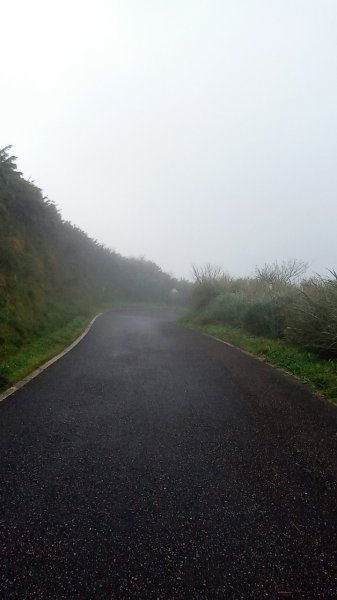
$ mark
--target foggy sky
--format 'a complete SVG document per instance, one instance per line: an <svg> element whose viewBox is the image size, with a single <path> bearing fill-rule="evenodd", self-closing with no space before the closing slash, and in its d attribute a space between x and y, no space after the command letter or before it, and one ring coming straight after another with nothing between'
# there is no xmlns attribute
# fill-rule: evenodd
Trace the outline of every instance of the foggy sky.
<svg viewBox="0 0 337 600"><path fill-rule="evenodd" d="M61 209L62 215L108 246L125 255L145 256L175 275L190 277L192 263L216 263L235 275L251 274L257 264L294 257L309 261L313 270L323 272L326 267L337 267L336 238L337 208L337 5L336 0L98 0L88 2L81 0L19 0L1 5L2 60L0 69L1 145L13 144L20 170L32 178Z"/></svg>

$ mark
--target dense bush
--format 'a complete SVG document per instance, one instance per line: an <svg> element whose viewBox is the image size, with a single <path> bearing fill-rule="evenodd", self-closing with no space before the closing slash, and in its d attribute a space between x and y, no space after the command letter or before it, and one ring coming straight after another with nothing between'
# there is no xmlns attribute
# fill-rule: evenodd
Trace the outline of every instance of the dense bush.
<svg viewBox="0 0 337 600"><path fill-rule="evenodd" d="M324 357L337 357L337 274L333 271L330 278L317 277L310 280L302 286L298 299L290 316L289 321L289 326L286 331L287 339L296 344L314 351Z"/></svg>
<svg viewBox="0 0 337 600"><path fill-rule="evenodd" d="M226 323L233 326L241 326L247 306L244 298L240 293L230 292L221 292L210 302L204 313L204 317L205 321L213 321Z"/></svg>
<svg viewBox="0 0 337 600"><path fill-rule="evenodd" d="M7 376L3 372L1 366L0 369L0 389L8 385L8 380Z"/></svg>
<svg viewBox="0 0 337 600"><path fill-rule="evenodd" d="M286 325L285 320L285 314L276 297L271 299L257 302L249 306L244 316L243 323L246 329L253 334L273 338L279 338L283 337L284 331Z"/></svg>
<svg viewBox="0 0 337 600"><path fill-rule="evenodd" d="M217 297L222 290L227 279L221 269L217 266L213 267L208 264L201 268L193 266L193 271L195 282L192 293L192 303L196 309L205 309L213 299Z"/></svg>
<svg viewBox="0 0 337 600"><path fill-rule="evenodd" d="M295 260L265 265L261 270L257 269L256 277L236 279L223 275L215 277L210 266L205 270L196 270L204 275L196 278L192 297L200 319L204 322L216 322L242 328L254 335L287 340L293 344L307 349L327 358L337 358L337 273L332 272L330 277L324 278L319 276L304 280L299 280L306 268L305 263Z"/></svg>

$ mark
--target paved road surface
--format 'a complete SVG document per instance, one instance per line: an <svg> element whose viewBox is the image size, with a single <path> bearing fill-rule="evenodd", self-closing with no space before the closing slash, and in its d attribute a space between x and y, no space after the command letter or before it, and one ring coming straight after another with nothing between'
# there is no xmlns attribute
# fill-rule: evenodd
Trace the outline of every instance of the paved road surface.
<svg viewBox="0 0 337 600"><path fill-rule="evenodd" d="M337 409L313 397L303 386L238 351L176 324L174 311L128 310L111 312L98 319L87 337L70 353L21 390L0 405L1 498L0 507L0 598L89 599L148 599L337 598L336 515Z"/></svg>

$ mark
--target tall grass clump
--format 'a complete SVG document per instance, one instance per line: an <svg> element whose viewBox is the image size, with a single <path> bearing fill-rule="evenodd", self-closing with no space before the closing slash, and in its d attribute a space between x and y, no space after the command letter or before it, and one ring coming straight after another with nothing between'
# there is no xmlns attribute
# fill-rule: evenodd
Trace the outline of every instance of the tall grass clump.
<svg viewBox="0 0 337 600"><path fill-rule="evenodd" d="M286 333L288 340L295 344L313 351L325 358L337 358L337 271L330 271L330 277L317 276L306 281L302 286L293 310L290 316L289 323Z"/></svg>

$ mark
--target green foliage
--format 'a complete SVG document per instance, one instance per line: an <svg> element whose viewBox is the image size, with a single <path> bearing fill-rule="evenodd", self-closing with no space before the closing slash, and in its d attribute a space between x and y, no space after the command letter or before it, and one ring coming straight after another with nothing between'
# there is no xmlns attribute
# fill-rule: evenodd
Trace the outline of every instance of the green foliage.
<svg viewBox="0 0 337 600"><path fill-rule="evenodd" d="M214 267L207 263L204 267L193 266L193 271L195 282L192 293L192 303L196 309L205 309L209 304L222 290L227 276L222 272L221 268L216 266Z"/></svg>
<svg viewBox="0 0 337 600"><path fill-rule="evenodd" d="M224 291L217 295L208 305L203 314L203 318L205 322L217 322L226 323L235 326L240 326L246 312L247 304L242 294L238 292L230 292Z"/></svg>
<svg viewBox="0 0 337 600"><path fill-rule="evenodd" d="M0 368L0 390L3 388L7 387L9 385L9 381L8 377L5 373L4 367L2 365Z"/></svg>
<svg viewBox="0 0 337 600"><path fill-rule="evenodd" d="M292 344L317 353L320 357L337 358L337 272L330 271L330 277L324 278L319 276L305 280L299 280L308 266L301 261L291 260L285 262L268 265L256 270L256 277L235 279L220 272L218 267L214 270L209 266L203 269L195 269L195 280L192 298L200 323L223 323L242 328L254 335L275 339L285 339Z"/></svg>
<svg viewBox="0 0 337 600"><path fill-rule="evenodd" d="M316 277L305 283L302 287L289 322L286 332L287 339L292 342L314 351L323 357L332 358L337 358L337 273L332 270L330 278Z"/></svg>
<svg viewBox="0 0 337 600"><path fill-rule="evenodd" d="M246 330L250 333L276 339L283 339L288 319L293 306L293 297L290 295L279 295L263 300L255 302L248 307L243 319L243 324Z"/></svg>
<svg viewBox="0 0 337 600"><path fill-rule="evenodd" d="M45 362L60 352L82 333L83 330L90 320L92 312L88 316L77 316L70 321L64 326L54 331L42 333L35 339L31 341L27 341L22 347L18 349L3 362L1 366L0 377L0 389L7 387L11 384L21 379Z"/></svg>

